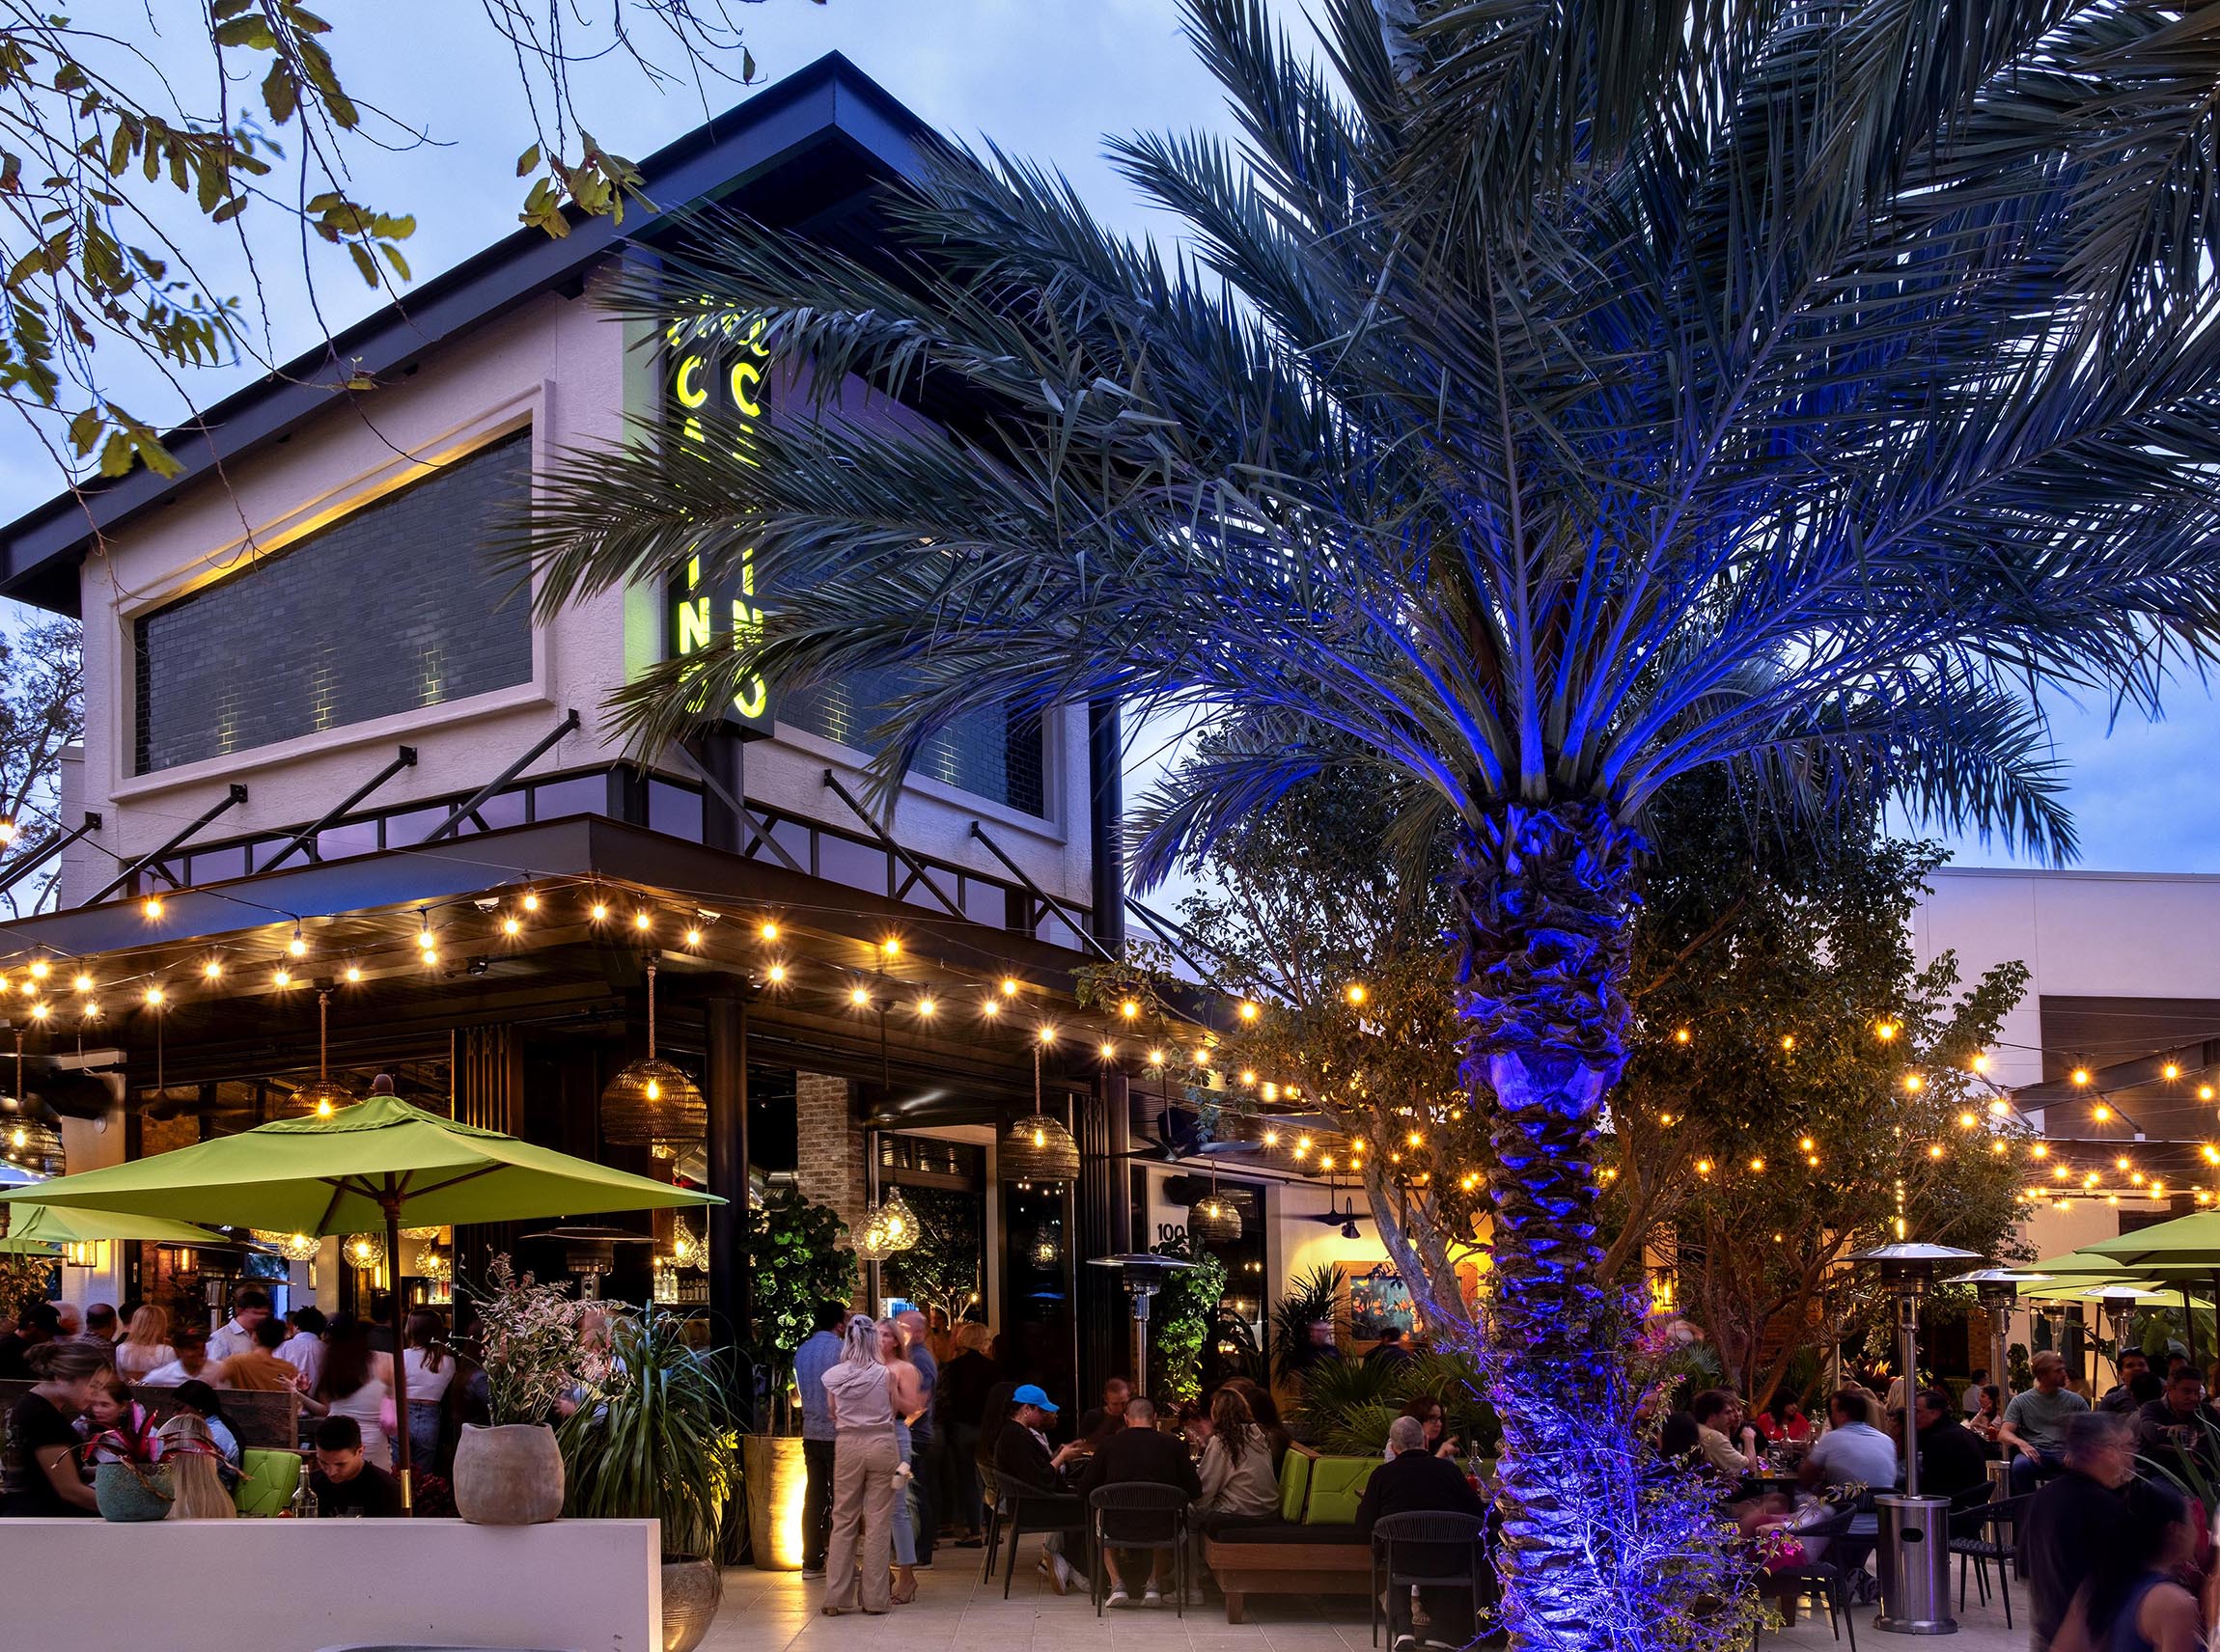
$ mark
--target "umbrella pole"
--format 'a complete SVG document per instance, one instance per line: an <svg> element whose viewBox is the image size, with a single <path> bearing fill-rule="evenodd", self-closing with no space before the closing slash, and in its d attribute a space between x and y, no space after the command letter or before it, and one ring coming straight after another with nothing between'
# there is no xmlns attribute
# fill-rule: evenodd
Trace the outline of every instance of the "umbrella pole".
<svg viewBox="0 0 2220 1652"><path fill-rule="evenodd" d="M393 1343L392 1367L396 1420L395 1456L404 1517L413 1515L410 1432L406 1390L404 1337L405 1314L401 1288L400 1198L390 1191L384 1199L386 1254L392 1290L388 1293Z"/></svg>
<svg viewBox="0 0 2220 1652"><path fill-rule="evenodd" d="M2180 1293L2184 1315L2185 1333L2190 1360L2193 1366L2200 1364L2198 1340L2191 1297L2191 1289L2185 1278L2181 1282Z"/></svg>

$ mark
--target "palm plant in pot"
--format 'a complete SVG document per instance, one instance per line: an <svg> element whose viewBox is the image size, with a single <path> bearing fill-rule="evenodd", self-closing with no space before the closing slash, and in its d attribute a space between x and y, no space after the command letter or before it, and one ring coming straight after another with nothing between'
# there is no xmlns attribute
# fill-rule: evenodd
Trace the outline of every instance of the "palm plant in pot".
<svg viewBox="0 0 2220 1652"><path fill-rule="evenodd" d="M652 1309L640 1316L624 1314L612 1320L607 1372L557 1432L569 1485L564 1511L573 1518L657 1519L661 1524L664 1652L689 1652L705 1636L722 1596L717 1556L726 1507L737 1486L738 1432L721 1362L688 1343L682 1319Z"/></svg>
<svg viewBox="0 0 2220 1652"><path fill-rule="evenodd" d="M607 1305L573 1301L566 1284L541 1284L529 1273L517 1277L506 1253L491 1259L486 1286L468 1292L477 1320L475 1338L487 1388L488 1425L465 1424L456 1450L453 1488L458 1514L468 1523L501 1525L541 1524L559 1518L564 1504L564 1461L551 1425L568 1394L599 1375L606 1363L605 1340L581 1334L607 1319Z"/></svg>

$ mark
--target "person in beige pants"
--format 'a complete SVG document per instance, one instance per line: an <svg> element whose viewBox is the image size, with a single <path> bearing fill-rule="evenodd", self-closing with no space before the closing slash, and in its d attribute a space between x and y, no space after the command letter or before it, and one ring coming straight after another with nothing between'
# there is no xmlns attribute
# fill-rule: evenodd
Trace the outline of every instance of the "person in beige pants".
<svg viewBox="0 0 2220 1652"><path fill-rule="evenodd" d="M859 1314L847 1324L842 1359L822 1376L835 1427L834 1501L826 1563L827 1591L821 1611L833 1617L857 1609L859 1574L861 1609L866 1614L884 1615L893 1605L889 1569L898 1452L889 1369L881 1361L877 1328L871 1318Z"/></svg>

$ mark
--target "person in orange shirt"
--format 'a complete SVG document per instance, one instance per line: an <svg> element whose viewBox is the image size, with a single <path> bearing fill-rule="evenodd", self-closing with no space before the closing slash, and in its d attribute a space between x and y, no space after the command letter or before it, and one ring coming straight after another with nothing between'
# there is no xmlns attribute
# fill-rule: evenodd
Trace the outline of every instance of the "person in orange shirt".
<svg viewBox="0 0 2220 1652"><path fill-rule="evenodd" d="M226 1360L220 1386L228 1389L252 1391L290 1392L300 1394L300 1369L276 1354L289 1335L286 1322L272 1316L255 1325L254 1346ZM302 1394L301 1404L319 1416L325 1408Z"/></svg>

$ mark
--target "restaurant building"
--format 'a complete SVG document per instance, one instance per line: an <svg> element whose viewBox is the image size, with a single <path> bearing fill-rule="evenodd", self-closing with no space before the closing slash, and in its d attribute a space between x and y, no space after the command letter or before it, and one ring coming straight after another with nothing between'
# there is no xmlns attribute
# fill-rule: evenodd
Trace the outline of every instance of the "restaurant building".
<svg viewBox="0 0 2220 1652"><path fill-rule="evenodd" d="M173 441L183 476L136 475L54 499L0 532L0 592L84 622L86 736L66 765L58 819L30 823L0 877L59 853L61 907L0 931L8 1023L22 1034L24 1123L56 1122L70 1170L158 1151L313 1106L319 1068L352 1096L384 1071L417 1103L627 1169L687 1175L732 1201L697 1234L665 1215L604 1256L609 1295L706 1303L724 1327L746 1318L752 1286L735 1244L741 1200L789 1181L854 1226L897 1185L978 1237L977 1304L1051 1389L1082 1394L1124 1363L1126 1309L1117 1274L1086 1259L1152 1244L1194 1191L1131 1032L1079 1007L1074 972L1124 938L1117 708L974 717L935 740L886 809L866 782L873 710L902 691L891 675L791 694L761 685L685 747L642 762L604 730L605 699L641 669L748 620L759 593L630 587L539 619L486 544L561 451L650 425L681 441L700 407L775 419L777 370L752 339L680 351L596 305L597 289L689 206L715 202L853 251L880 233L874 192L917 168L933 139L908 111L837 56L776 84L642 163L653 212L515 233L233 398ZM1242 1317L1261 1325L1277 1282L1341 1250L1369 1269L1380 1248L1314 1221L1320 1197L1290 1165L1233 1177L1243 1232L1221 1244ZM334 1240L290 1264L289 1287L347 1308L384 1285L433 1299L498 1247L551 1274L562 1257L518 1232L464 1230L346 1257ZM76 1299L208 1300L269 1259L120 1245L67 1277ZM653 1043L706 1096L707 1126L613 1129L603 1091ZM998 1143L1038 1107L1077 1138L1076 1180L1010 1179Z"/></svg>

